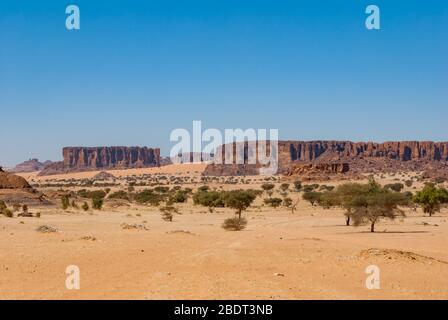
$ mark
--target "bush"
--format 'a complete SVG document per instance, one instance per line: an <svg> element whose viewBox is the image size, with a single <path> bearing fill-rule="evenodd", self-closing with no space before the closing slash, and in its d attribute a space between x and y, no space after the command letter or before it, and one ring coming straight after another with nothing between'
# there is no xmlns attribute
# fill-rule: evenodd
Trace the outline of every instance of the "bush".
<svg viewBox="0 0 448 320"><path fill-rule="evenodd" d="M300 180L296 180L294 183L294 187L297 192L301 191L302 187L302 182Z"/></svg>
<svg viewBox="0 0 448 320"><path fill-rule="evenodd" d="M282 199L278 198L266 198L268 199L264 199L264 203L271 206L272 207L276 208L280 206L282 202Z"/></svg>
<svg viewBox="0 0 448 320"><path fill-rule="evenodd" d="M13 212L9 209L3 209L2 212L5 217L12 218L13 216Z"/></svg>
<svg viewBox="0 0 448 320"><path fill-rule="evenodd" d="M122 190L111 193L108 197L108 199L118 199L130 201L128 193Z"/></svg>
<svg viewBox="0 0 448 320"><path fill-rule="evenodd" d="M172 203L183 203L187 201L188 197L188 191L182 190L178 190L173 193L175 194L171 194L169 198L169 202Z"/></svg>
<svg viewBox="0 0 448 320"><path fill-rule="evenodd" d="M89 204L88 206L87 202L84 202L83 206L82 204L82 208L84 211L88 211L89 209Z"/></svg>
<svg viewBox="0 0 448 320"><path fill-rule="evenodd" d="M392 184L386 184L384 187L384 189L389 189L397 192L401 192L401 191L404 187L405 186L401 183L394 183Z"/></svg>
<svg viewBox="0 0 448 320"><path fill-rule="evenodd" d="M106 196L106 192L102 190L89 191L85 189L82 189L77 192L77 194L78 196L84 198L91 198L91 199L95 198L104 199Z"/></svg>
<svg viewBox="0 0 448 320"><path fill-rule="evenodd" d="M101 209L103 205L103 199L101 198L92 198L92 208L97 210L101 210Z"/></svg>
<svg viewBox="0 0 448 320"><path fill-rule="evenodd" d="M167 193L169 191L169 187L163 186L156 186L154 189L155 192L160 193Z"/></svg>
<svg viewBox="0 0 448 320"><path fill-rule="evenodd" d="M214 191L202 191L200 190L193 194L193 201L197 206L197 204L205 206L211 208L220 207L224 207L224 197L225 193L221 191L222 192Z"/></svg>
<svg viewBox="0 0 448 320"><path fill-rule="evenodd" d="M261 187L264 191L268 192L274 189L275 185L271 183L263 183Z"/></svg>
<svg viewBox="0 0 448 320"><path fill-rule="evenodd" d="M247 220L244 218L243 218L233 217L235 218L231 218L225 219L222 225L222 228L228 231L239 231L244 229L247 225Z"/></svg>
<svg viewBox="0 0 448 320"><path fill-rule="evenodd" d="M69 197L68 195L63 195L61 199L61 203L63 210L67 210L69 206L70 202Z"/></svg>
<svg viewBox="0 0 448 320"><path fill-rule="evenodd" d="M165 207L161 207L160 210L162 213L162 218L163 220L172 222L173 218L173 214L178 212L177 208L176 208L172 206L163 206Z"/></svg>
<svg viewBox="0 0 448 320"><path fill-rule="evenodd" d="M283 205L286 207L291 207L293 203L293 200L291 198L287 197L283 199Z"/></svg>
<svg viewBox="0 0 448 320"><path fill-rule="evenodd" d="M405 184L407 187L412 187L413 183L413 181L411 180L407 180L406 179Z"/></svg>
<svg viewBox="0 0 448 320"><path fill-rule="evenodd" d="M5 209L7 209L7 207L4 201L0 200L0 212L1 212Z"/></svg>
<svg viewBox="0 0 448 320"><path fill-rule="evenodd" d="M134 198L138 203L142 204L146 204L148 203L154 206L158 206L160 203L164 201L167 195L163 194L156 193L152 190L150 189L146 189L136 194Z"/></svg>

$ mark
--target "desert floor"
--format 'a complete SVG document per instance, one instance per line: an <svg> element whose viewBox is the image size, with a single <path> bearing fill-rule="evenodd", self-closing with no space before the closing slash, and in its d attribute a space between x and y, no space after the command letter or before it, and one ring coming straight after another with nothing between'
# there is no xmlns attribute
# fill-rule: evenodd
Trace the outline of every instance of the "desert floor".
<svg viewBox="0 0 448 320"><path fill-rule="evenodd" d="M222 221L234 213L228 209L216 209L213 213L189 203L179 206L181 214L175 216L173 222L162 221L158 208L135 206L84 213L80 211L66 212L56 208L30 208L42 212L41 218L12 218L0 217L0 299L255 299L448 299L448 214L446 210L430 218L421 213L408 211L404 221L381 221L376 228L378 232L371 234L368 226L346 227L342 211L317 208L302 200L294 214L287 209L274 209L262 206L250 209L243 214L249 221L247 229L239 232L225 231L221 228ZM66 268L69 264L80 267L81 290L66 290ZM370 264L380 267L380 289L367 289L365 283L367 276L365 270ZM42 225L49 225L59 229L58 233L39 233L35 229ZM144 225L147 229L122 229L121 223Z"/></svg>

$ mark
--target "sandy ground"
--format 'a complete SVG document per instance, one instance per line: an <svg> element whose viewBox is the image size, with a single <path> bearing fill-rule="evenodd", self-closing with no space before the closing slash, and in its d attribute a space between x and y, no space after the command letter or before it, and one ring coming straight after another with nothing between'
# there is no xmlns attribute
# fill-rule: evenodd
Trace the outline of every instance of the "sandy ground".
<svg viewBox="0 0 448 320"><path fill-rule="evenodd" d="M377 225L377 233L368 233L369 226L346 227L341 210L316 208L301 200L297 211L293 215L288 209L252 208L243 214L249 221L247 229L239 232L224 231L220 226L224 219L234 215L230 209L218 209L213 213L206 212L205 208L186 204L180 206L181 215L176 215L173 222L163 222L157 209L152 207L135 207L105 210L86 213L80 211L66 212L58 209L30 208L42 212L42 218L0 218L0 299L257 299L448 299L448 212L444 211L431 218L423 216L421 212L408 212L408 217L401 221L384 221ZM69 264L80 267L81 290L69 290L65 288L66 268ZM370 264L380 267L380 290L367 289L365 283L367 276L365 270ZM144 224L148 230L122 230L121 223ZM58 233L40 233L34 230L40 225L48 225L58 228ZM93 236L97 240L83 240L87 236Z"/></svg>
<svg viewBox="0 0 448 320"><path fill-rule="evenodd" d="M129 169L103 170L112 174L116 177L123 177L135 175L141 175L145 174L152 175L161 174L190 175L200 175L204 170L207 165L206 163L191 163L187 164L176 164L156 167ZM61 174L45 176L38 176L39 172L19 173L17 175L21 176L30 181L64 180L73 179L90 179L102 171L86 171L84 172L79 172L67 174Z"/></svg>

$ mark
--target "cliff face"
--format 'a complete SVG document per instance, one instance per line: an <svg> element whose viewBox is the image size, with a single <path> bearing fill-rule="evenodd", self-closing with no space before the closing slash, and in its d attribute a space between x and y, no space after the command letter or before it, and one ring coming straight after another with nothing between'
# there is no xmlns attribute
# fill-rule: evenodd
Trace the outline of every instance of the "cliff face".
<svg viewBox="0 0 448 320"><path fill-rule="evenodd" d="M332 141L284 141L279 144L283 154L288 154L291 161L314 161L320 158L344 157L349 158L369 157L376 158L385 158L402 161L422 160L429 161L448 161L448 142L432 142L428 141L424 142L414 141L390 142L378 143L368 142Z"/></svg>
<svg viewBox="0 0 448 320"><path fill-rule="evenodd" d="M83 168L95 169L106 168L131 168L142 167L159 166L160 162L160 150L146 147L65 147L63 150L63 163L65 167L82 169Z"/></svg>
<svg viewBox="0 0 448 320"><path fill-rule="evenodd" d="M152 167L160 165L160 149L156 148L138 147L65 147L63 150L63 161L54 163L44 168L39 175L47 175L72 172L95 170L116 169L133 168Z"/></svg>
<svg viewBox="0 0 448 320"><path fill-rule="evenodd" d="M351 171L359 172L386 169L384 170L391 171L410 169L415 170L424 170L427 165L434 165L439 166L444 163L448 163L448 142L414 141L388 142L381 143L367 142L333 141L278 141L278 173L290 173L292 168L297 164L317 163L326 164L342 164L349 165ZM225 175L235 172L234 168L228 165L210 165L205 174L218 175L216 174ZM245 174L252 174L253 168L249 172ZM244 158L247 158L246 149ZM233 170L225 170L230 167Z"/></svg>

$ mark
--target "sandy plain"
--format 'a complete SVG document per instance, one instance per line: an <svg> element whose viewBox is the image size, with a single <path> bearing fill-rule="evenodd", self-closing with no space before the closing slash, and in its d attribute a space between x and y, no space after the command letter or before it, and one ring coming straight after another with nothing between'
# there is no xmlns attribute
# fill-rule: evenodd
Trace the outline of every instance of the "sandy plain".
<svg viewBox="0 0 448 320"><path fill-rule="evenodd" d="M190 198L187 203L177 205L181 214L175 215L173 223L162 221L158 208L133 204L114 208L106 203L102 211L63 210L57 207L31 207L29 211L42 213L40 218L0 217L0 299L448 299L448 213L446 209L430 218L418 210L406 209L406 218L393 221L380 221L374 234L369 232L369 226L345 226L343 210L314 207L301 199L294 214L287 208L274 209L263 205L260 198L243 214L249 221L246 229L238 232L226 231L220 227L224 219L234 215L231 209L217 207L212 214L204 207L194 206ZM71 264L80 268L80 290L67 290L66 285L66 268ZM365 283L368 276L365 271L369 265L378 265L380 272L380 289L367 289ZM35 230L42 224L54 227L59 231L54 233L40 233ZM224 188L259 187L260 181L247 185L224 186ZM143 229L122 229L122 223L141 225ZM296 200L300 193L291 192L289 196ZM185 171L192 175L192 167Z"/></svg>

